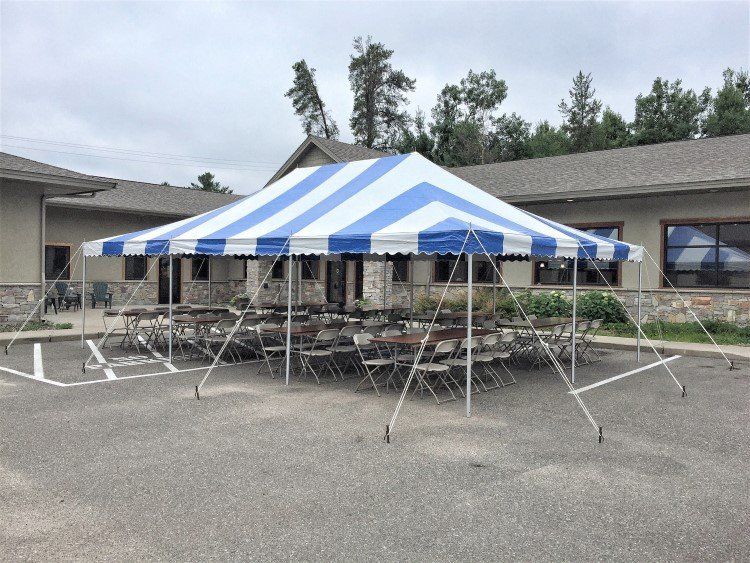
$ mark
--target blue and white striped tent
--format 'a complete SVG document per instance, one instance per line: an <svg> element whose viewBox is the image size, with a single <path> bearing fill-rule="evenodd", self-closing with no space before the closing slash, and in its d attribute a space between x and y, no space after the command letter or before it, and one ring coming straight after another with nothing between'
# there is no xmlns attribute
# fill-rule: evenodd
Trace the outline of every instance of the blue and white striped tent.
<svg viewBox="0 0 750 563"><path fill-rule="evenodd" d="M582 232L529 213L503 202L415 153L376 159L297 169L253 195L213 211L163 226L85 243L83 252L88 256L155 255L164 254L249 255L280 255L361 253L366 254L429 254L464 253L557 257L642 261L642 247Z"/></svg>

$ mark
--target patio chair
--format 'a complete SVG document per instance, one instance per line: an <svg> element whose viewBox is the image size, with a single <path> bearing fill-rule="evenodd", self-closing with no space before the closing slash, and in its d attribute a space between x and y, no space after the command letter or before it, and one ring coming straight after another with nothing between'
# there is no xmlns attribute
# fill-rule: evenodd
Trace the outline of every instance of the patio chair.
<svg viewBox="0 0 750 563"><path fill-rule="evenodd" d="M210 356L215 360L221 360L213 349L221 350L224 346L224 353L228 352L234 364L238 361L239 354L234 343L234 339L229 337L238 321L230 319L222 319L216 323L209 334L205 335L203 342Z"/></svg>
<svg viewBox="0 0 750 563"><path fill-rule="evenodd" d="M354 342L354 337L361 333L361 327L356 325L346 326L340 330L338 338L334 344L329 349L335 354L333 359L337 369L344 380L345 374L348 367L352 365L357 369L356 363L354 361L357 348Z"/></svg>
<svg viewBox="0 0 750 563"><path fill-rule="evenodd" d="M161 313L153 311L147 311L139 314L136 318L133 330L133 342L135 343L137 352L140 353L140 343L146 348L155 347L159 339L160 331L160 325L159 320Z"/></svg>
<svg viewBox="0 0 750 563"><path fill-rule="evenodd" d="M285 358L286 350L286 346L282 341L279 333L272 332L268 332L267 329L272 328L276 328L280 325L271 323L260 323L255 328L263 358L272 378L275 378L275 372L271 365L272 361L279 361L276 371L280 371L281 367ZM257 373L262 372L262 364Z"/></svg>
<svg viewBox="0 0 750 563"><path fill-rule="evenodd" d="M518 337L518 333L514 332L509 332L502 335L498 342L497 341L492 349L492 352L495 359L498 360L501 366L510 377L510 382L507 384L498 372L498 377L503 387L504 386L511 385L516 383L515 378L509 368L505 363L506 361L510 364L516 349L514 344Z"/></svg>
<svg viewBox="0 0 750 563"><path fill-rule="evenodd" d="M515 333L504 335L497 333L484 336L477 350L476 356L473 359L479 367L481 366L485 379L480 381L486 391L515 383L515 379L510 371L502 361L509 358L510 354L505 351L498 351L498 346L502 344L505 345L513 341L515 337ZM507 373L511 379L512 383L505 383L501 376L492 365L497 362ZM487 387L487 378L493 379L495 386Z"/></svg>
<svg viewBox="0 0 750 563"><path fill-rule="evenodd" d="M99 282L93 282L92 286L91 299L92 308L96 308L96 303L104 303L105 308L112 308L112 293L108 291L108 286L107 282L97 281Z"/></svg>
<svg viewBox="0 0 750 563"><path fill-rule="evenodd" d="M450 357L440 360L440 363L447 365L450 369L447 376L457 387L462 396L465 397L463 390L464 386L462 382L465 381L467 360L466 353L468 339L464 338L456 349L454 354ZM482 337L472 337L471 342L469 346L472 352L472 357L474 357L482 341ZM479 391L474 375L474 362L472 362L472 381L478 393ZM454 371L458 371L458 381L454 376Z"/></svg>
<svg viewBox="0 0 750 563"><path fill-rule="evenodd" d="M592 344L595 337L603 323L603 319L591 320L586 331L581 334L581 347L579 350L580 355L586 363L591 363L601 361L601 357Z"/></svg>
<svg viewBox="0 0 750 563"><path fill-rule="evenodd" d="M384 385L379 380L387 373L385 369L393 365L393 360L385 358L373 358L369 357L369 352L371 345L370 340L374 337L368 333L361 333L353 336L353 341L356 349L360 357L363 371L366 374L353 390L356 392L361 389L367 389L361 386L369 380L371 386L375 391L377 396L381 396L378 387Z"/></svg>
<svg viewBox="0 0 750 563"><path fill-rule="evenodd" d="M425 390L429 391L433 396L438 404L454 400L455 402L456 398L448 383L445 378L451 367L440 360L447 358L453 355L459 343L458 340L453 339L439 342L434 346L429 361L417 364L415 367L415 373L417 380L417 384L410 398L413 399L415 392L420 391L422 395ZM436 392L437 387L444 387L450 394L450 398L441 401Z"/></svg>

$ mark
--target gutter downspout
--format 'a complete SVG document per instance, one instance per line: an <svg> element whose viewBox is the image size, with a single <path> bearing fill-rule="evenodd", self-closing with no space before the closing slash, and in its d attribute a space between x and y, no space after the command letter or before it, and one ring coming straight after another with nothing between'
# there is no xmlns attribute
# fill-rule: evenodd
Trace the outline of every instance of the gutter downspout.
<svg viewBox="0 0 750 563"><path fill-rule="evenodd" d="M40 201L40 212L41 216L40 233L41 242L40 279L41 284L40 293L40 299L45 293L46 277L45 279L46 258L46 195L42 194ZM41 321L44 317L44 308L43 306L39 308L39 315Z"/></svg>

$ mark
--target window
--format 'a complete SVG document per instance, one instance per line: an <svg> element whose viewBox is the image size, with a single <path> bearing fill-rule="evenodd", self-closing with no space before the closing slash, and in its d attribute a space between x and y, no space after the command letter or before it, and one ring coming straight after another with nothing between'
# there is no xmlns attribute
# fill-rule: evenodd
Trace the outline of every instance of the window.
<svg viewBox="0 0 750 563"><path fill-rule="evenodd" d="M492 283L494 269L491 262L483 256L474 256L473 260L472 275L472 281L476 283ZM435 262L434 273L434 281L439 283L448 281L456 263L456 259L455 255L449 255L450 259L440 259ZM453 282L464 283L468 281L468 266L465 255L461 255L453 275Z"/></svg>
<svg viewBox="0 0 750 563"><path fill-rule="evenodd" d="M596 261L596 265L590 260L579 258L578 262L577 283L583 285L610 285L614 286L620 284L620 267L618 261ZM572 285L574 259L552 259L534 261L534 277L535 283L545 285ZM588 228L576 227L581 231L599 236L617 240L621 240L621 226L599 226Z"/></svg>
<svg viewBox="0 0 750 563"><path fill-rule="evenodd" d="M70 275L69 265L70 257L70 247L66 245L45 245L45 279L50 280L61 279L70 280Z"/></svg>
<svg viewBox="0 0 750 563"><path fill-rule="evenodd" d="M750 288L750 222L728 222L681 225L665 225L664 230L665 251L664 256L664 272L667 279L676 287L715 287Z"/></svg>
<svg viewBox="0 0 750 563"><path fill-rule="evenodd" d="M125 256L124 261L124 280L141 280L146 276L147 268L147 256Z"/></svg>
<svg viewBox="0 0 750 563"><path fill-rule="evenodd" d="M314 257L303 256L299 263L301 268L301 276L303 280L320 280L320 260Z"/></svg>
<svg viewBox="0 0 750 563"><path fill-rule="evenodd" d="M410 272L409 263L411 260L410 254L386 254L384 259L388 262L391 262L392 267L391 272L391 281L397 283L404 283L410 281Z"/></svg>
<svg viewBox="0 0 750 563"><path fill-rule="evenodd" d="M280 259L275 261L272 268L271 277L274 280L284 280L284 266L283 268L284 262Z"/></svg>
<svg viewBox="0 0 750 563"><path fill-rule="evenodd" d="M209 257L205 255L194 255L192 259L192 281L207 281L209 278Z"/></svg>

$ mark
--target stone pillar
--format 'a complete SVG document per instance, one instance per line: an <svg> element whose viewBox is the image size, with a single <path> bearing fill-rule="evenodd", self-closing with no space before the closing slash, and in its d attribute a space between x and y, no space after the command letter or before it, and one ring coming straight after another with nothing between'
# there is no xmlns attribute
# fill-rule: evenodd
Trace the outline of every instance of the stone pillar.
<svg viewBox="0 0 750 563"><path fill-rule="evenodd" d="M379 306L383 306L383 290L384 268L386 268L386 301L390 304L393 298L392 267L392 263L383 261L365 261L363 265L363 298L369 301L371 305Z"/></svg>

